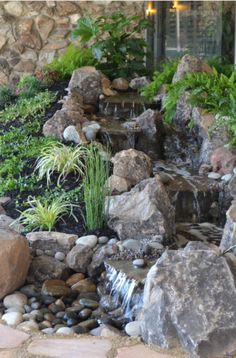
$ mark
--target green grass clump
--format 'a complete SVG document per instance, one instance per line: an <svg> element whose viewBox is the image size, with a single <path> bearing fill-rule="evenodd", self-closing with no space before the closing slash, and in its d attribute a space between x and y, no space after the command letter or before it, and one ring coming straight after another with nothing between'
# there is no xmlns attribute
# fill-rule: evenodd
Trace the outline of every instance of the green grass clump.
<svg viewBox="0 0 236 358"><path fill-rule="evenodd" d="M67 77L71 76L74 70L81 67L86 66L92 66L96 64L96 62L92 54L92 52L90 48L86 48L76 47L74 44L70 44L63 54L56 58L49 64L45 66L46 69L54 71L58 73L61 79L67 78Z"/></svg>
<svg viewBox="0 0 236 358"><path fill-rule="evenodd" d="M20 99L13 105L6 106L5 110L0 112L0 122L5 122L12 121L18 118L23 122L29 117L34 118L42 118L45 114L46 110L56 99L56 94L48 91L40 92L32 98L24 98Z"/></svg>
<svg viewBox="0 0 236 358"><path fill-rule="evenodd" d="M54 172L59 174L57 182L58 186L63 182L70 173L80 176L84 175L84 167L85 169L84 160L87 153L86 147L83 146L69 147L58 142L54 144L42 149L41 154L37 161L36 170L38 170L39 178L46 176L48 186L51 181L51 177Z"/></svg>
<svg viewBox="0 0 236 358"><path fill-rule="evenodd" d="M33 197L29 197L27 203L29 206L29 208L21 212L20 217L16 221L24 225L27 230L45 230L50 231L54 228L56 223L61 219L62 219L64 215L68 215L73 216L75 220L77 220L73 213L73 209L74 205L67 201L62 197L55 198L50 202L46 201L48 200L37 199Z"/></svg>
<svg viewBox="0 0 236 358"><path fill-rule="evenodd" d="M86 161L86 168L84 177L83 182L83 191L85 207L85 213L84 217L86 228L89 230L94 230L100 228L104 226L107 220L107 215L105 207L105 199L108 194L108 189L106 186L106 181L109 175L109 162L103 159L100 153L101 146L95 144L91 144L88 148L88 155Z"/></svg>

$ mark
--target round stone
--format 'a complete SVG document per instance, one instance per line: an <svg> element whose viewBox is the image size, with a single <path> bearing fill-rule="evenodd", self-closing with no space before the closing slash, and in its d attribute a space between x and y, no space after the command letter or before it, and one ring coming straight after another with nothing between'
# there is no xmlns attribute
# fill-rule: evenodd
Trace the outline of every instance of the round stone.
<svg viewBox="0 0 236 358"><path fill-rule="evenodd" d="M214 172L210 172L208 175L208 178L211 179L217 180L221 178L221 175L218 173Z"/></svg>
<svg viewBox="0 0 236 358"><path fill-rule="evenodd" d="M80 304L87 308L96 309L99 305L97 301L91 300L92 299L81 298L79 301Z"/></svg>
<svg viewBox="0 0 236 358"><path fill-rule="evenodd" d="M41 332L45 334L52 334L56 331L55 330L54 328L44 328L46 329L42 329Z"/></svg>
<svg viewBox="0 0 236 358"><path fill-rule="evenodd" d="M89 332L89 330L85 327L83 327L79 325L76 325L72 327L73 331L75 332L73 333L80 334L84 334Z"/></svg>
<svg viewBox="0 0 236 358"><path fill-rule="evenodd" d="M71 293L71 289L68 287L66 285L65 281L59 280L48 280L46 281L45 281L42 287L42 294L56 297L65 296L69 295Z"/></svg>
<svg viewBox="0 0 236 358"><path fill-rule="evenodd" d="M56 259L60 261L64 261L65 257L65 254L62 252L56 252L55 257L54 255L55 259Z"/></svg>
<svg viewBox="0 0 236 358"><path fill-rule="evenodd" d="M91 315L92 314L92 310L90 309L86 308L82 310L79 312L79 318L83 320L84 320L88 319Z"/></svg>
<svg viewBox="0 0 236 358"><path fill-rule="evenodd" d="M92 247L90 248L94 248L97 244L98 240L96 235L86 235L88 236L83 236L76 240L76 244Z"/></svg>
<svg viewBox="0 0 236 358"><path fill-rule="evenodd" d="M18 312L24 314L25 312L25 311L24 307L14 306L16 307L11 307L6 310L5 313L16 312Z"/></svg>
<svg viewBox="0 0 236 358"><path fill-rule="evenodd" d="M33 320L28 320L30 321L23 322L18 325L17 328L22 330L26 332L37 331L39 330L39 327L37 323Z"/></svg>
<svg viewBox="0 0 236 358"><path fill-rule="evenodd" d="M85 328L89 330L91 330L97 327L98 325L97 321L94 319L90 319L85 321L84 321L79 324L80 326Z"/></svg>
<svg viewBox="0 0 236 358"><path fill-rule="evenodd" d="M75 290L81 293L92 292L96 292L97 288L96 284L93 282L88 278L83 280L82 280L72 286L72 290Z"/></svg>
<svg viewBox="0 0 236 358"><path fill-rule="evenodd" d="M27 296L20 292L17 292L10 295L8 295L4 298L3 303L6 308L15 307L15 306L19 307L23 307L26 303L27 305L28 300Z"/></svg>
<svg viewBox="0 0 236 358"><path fill-rule="evenodd" d="M102 236L98 238L98 243L101 244L106 244L108 242L109 238L106 236Z"/></svg>
<svg viewBox="0 0 236 358"><path fill-rule="evenodd" d="M66 327L60 327L56 332L57 334L68 335L73 334L74 332L72 328Z"/></svg>
<svg viewBox="0 0 236 358"><path fill-rule="evenodd" d="M136 267L144 267L146 264L144 260L145 259L137 259L133 261L133 265Z"/></svg>
<svg viewBox="0 0 236 358"><path fill-rule="evenodd" d="M126 324L125 329L125 333L126 331L127 335L132 336L140 336L141 332L140 325L140 321L134 321L132 322L128 322L130 323Z"/></svg>
<svg viewBox="0 0 236 358"><path fill-rule="evenodd" d="M78 320L76 319L71 318L66 321L68 322L66 322L68 327L71 327L77 324L78 324Z"/></svg>
<svg viewBox="0 0 236 358"><path fill-rule="evenodd" d="M9 312L11 313L7 313L2 316L2 320L6 322L6 324L12 326L16 326L22 322L23 322L23 317L22 313L16 312Z"/></svg>
<svg viewBox="0 0 236 358"><path fill-rule="evenodd" d="M223 176L222 175L221 180L222 180L226 182L228 182L232 179L233 175L231 174L227 174Z"/></svg>
<svg viewBox="0 0 236 358"><path fill-rule="evenodd" d="M33 302L31 305L31 307L33 310L38 309L42 306L41 305L39 302Z"/></svg>
<svg viewBox="0 0 236 358"><path fill-rule="evenodd" d="M112 245L117 244L118 240L115 238L113 238L108 241L108 245Z"/></svg>
<svg viewBox="0 0 236 358"><path fill-rule="evenodd" d="M67 279L66 284L67 285L71 287L72 286L82 280L85 279L85 275L81 273L77 273L75 274L74 274Z"/></svg>
<svg viewBox="0 0 236 358"><path fill-rule="evenodd" d="M36 255L37 256L43 256L44 254L43 250L39 249L36 249L36 253L35 251Z"/></svg>

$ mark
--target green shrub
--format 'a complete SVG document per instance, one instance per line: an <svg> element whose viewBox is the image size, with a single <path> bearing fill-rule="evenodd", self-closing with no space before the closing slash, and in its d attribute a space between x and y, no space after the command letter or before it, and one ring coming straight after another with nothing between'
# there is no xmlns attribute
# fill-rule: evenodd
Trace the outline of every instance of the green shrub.
<svg viewBox="0 0 236 358"><path fill-rule="evenodd" d="M4 108L5 106L10 104L15 98L15 93L12 87L7 85L4 85L0 86L0 108Z"/></svg>
<svg viewBox="0 0 236 358"><path fill-rule="evenodd" d="M106 186L106 181L109 175L109 161L104 161L100 153L101 146L95 144L91 144L88 148L88 156L86 160L86 168L84 177L83 182L83 191L85 207L85 211L84 218L87 229L92 230L97 229L103 227L106 222L107 218L105 207L105 198L108 193L108 190Z"/></svg>
<svg viewBox="0 0 236 358"><path fill-rule="evenodd" d="M177 68L179 61L179 60L174 59L176 60L168 60L162 63L160 70L154 72L153 78L151 83L144 86L141 90L141 95L148 99L149 100L153 100L153 98L157 95L158 91L163 84L170 84L177 69Z"/></svg>
<svg viewBox="0 0 236 358"><path fill-rule="evenodd" d="M126 16L120 11L118 11L109 16L102 16L96 19L94 19L88 16L81 18L77 21L77 26L73 33L74 38L79 37L82 43L86 43L91 40L93 41L91 47L94 57L98 62L97 68L111 78L120 77L129 77L135 74L143 74L147 71L144 65L144 57L147 44L145 40L140 35L144 29L146 29L149 24L148 20L140 18L139 16Z"/></svg>
<svg viewBox="0 0 236 358"><path fill-rule="evenodd" d="M19 98L26 99L27 99L31 98L35 96L42 90L43 86L42 82L38 80L38 79L36 76L32 75L26 75L22 77L17 85L16 93L18 94Z"/></svg>
<svg viewBox="0 0 236 358"><path fill-rule="evenodd" d="M41 155L38 159L36 169L39 173L39 178L46 176L48 186L50 183L52 174L55 173L59 174L57 183L58 187L62 181L63 182L68 175L68 174L72 173L79 176L83 175L85 166L84 161L87 151L86 147L82 146L71 147L64 145L60 143L56 143L43 149Z"/></svg>
<svg viewBox="0 0 236 358"><path fill-rule="evenodd" d="M29 98L22 98L17 101L14 105L10 105L6 107L4 111L0 111L0 122L6 122L11 121L18 118L23 122L29 117L34 118L42 118L45 114L46 110L56 99L57 95L51 92L46 91L44 92L39 92L35 97Z"/></svg>
<svg viewBox="0 0 236 358"><path fill-rule="evenodd" d="M73 213L74 204L72 204L61 197L56 198L50 202L46 200L41 199L37 199L33 197L29 197L27 203L30 207L24 211L22 211L20 217L16 221L24 225L27 230L46 230L50 231L54 228L56 223L66 215L73 216L77 222L77 219Z"/></svg>
<svg viewBox="0 0 236 358"><path fill-rule="evenodd" d="M74 70L83 66L92 66L96 64L96 62L92 54L92 50L89 48L76 47L74 44L70 44L72 45L69 45L65 52L61 55L53 60L50 64L45 66L45 70L46 69L53 71L54 71L59 74L60 78L65 78L71 76Z"/></svg>

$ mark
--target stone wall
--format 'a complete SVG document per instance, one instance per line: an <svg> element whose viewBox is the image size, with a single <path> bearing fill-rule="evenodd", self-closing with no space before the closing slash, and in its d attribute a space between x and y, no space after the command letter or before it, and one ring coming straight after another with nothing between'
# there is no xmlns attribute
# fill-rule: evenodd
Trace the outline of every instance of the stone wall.
<svg viewBox="0 0 236 358"><path fill-rule="evenodd" d="M31 73L52 60L55 56L63 52L71 41L70 32L78 18L87 14L94 16L99 16L110 13L121 8L128 15L134 14L143 15L144 7L142 1L112 1L72 1L4 1L0 3L0 85L9 82L16 82L23 73Z"/></svg>

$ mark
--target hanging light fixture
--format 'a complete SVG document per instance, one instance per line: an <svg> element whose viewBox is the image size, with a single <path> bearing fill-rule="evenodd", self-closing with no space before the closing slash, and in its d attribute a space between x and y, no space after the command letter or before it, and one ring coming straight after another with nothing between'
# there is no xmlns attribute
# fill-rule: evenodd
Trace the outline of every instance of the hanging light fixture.
<svg viewBox="0 0 236 358"><path fill-rule="evenodd" d="M157 11L154 7L153 9L153 4L152 2L148 2L146 9L146 15L149 16L154 16L156 13Z"/></svg>

